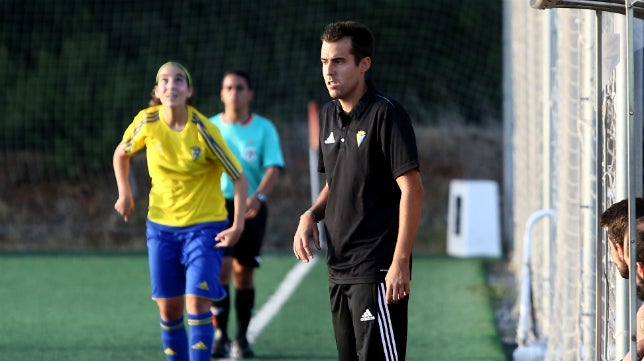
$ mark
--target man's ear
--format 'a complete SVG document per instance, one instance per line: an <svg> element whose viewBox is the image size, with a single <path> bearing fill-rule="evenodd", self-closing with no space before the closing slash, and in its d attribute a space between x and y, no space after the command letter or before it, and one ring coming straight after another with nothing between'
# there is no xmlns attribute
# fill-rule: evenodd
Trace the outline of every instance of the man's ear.
<svg viewBox="0 0 644 361"><path fill-rule="evenodd" d="M637 261L636 264L636 271L638 276L642 278L644 278L644 262L641 262Z"/></svg>
<svg viewBox="0 0 644 361"><path fill-rule="evenodd" d="M627 257L626 256L625 252L624 243L612 242L611 240L611 243L619 255L623 258Z"/></svg>
<svg viewBox="0 0 644 361"><path fill-rule="evenodd" d="M628 232L627 231L624 235L623 240L619 245L621 254L622 254L625 259L629 257L629 250L630 240Z"/></svg>
<svg viewBox="0 0 644 361"><path fill-rule="evenodd" d="M365 73L370 69L372 60L371 59L370 57L365 57L361 59L358 65L359 69L361 73Z"/></svg>

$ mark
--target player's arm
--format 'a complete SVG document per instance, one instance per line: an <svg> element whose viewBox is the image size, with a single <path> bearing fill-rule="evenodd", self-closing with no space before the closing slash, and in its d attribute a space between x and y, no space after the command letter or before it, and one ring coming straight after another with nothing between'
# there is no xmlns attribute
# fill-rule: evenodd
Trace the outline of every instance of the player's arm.
<svg viewBox="0 0 644 361"><path fill-rule="evenodd" d="M214 238L220 242L216 244L216 247L228 247L233 246L236 244L244 229L245 220L244 216L246 212L246 201L248 190L248 184L245 176L242 172L238 178L233 181L234 187L234 205L235 211L233 217L233 221L230 227L219 233L218 235Z"/></svg>
<svg viewBox="0 0 644 361"><path fill-rule="evenodd" d="M396 180L401 191L400 207L399 212L399 228L396 245L391 266L390 266L385 279L386 287L386 297L387 303L394 303L410 294L410 271L409 267L412 250L420 220L424 192L421 180L420 174L417 169L413 169L400 176Z"/></svg>
<svg viewBox="0 0 644 361"><path fill-rule="evenodd" d="M130 164L130 155L125 152L123 148L123 142L116 147L113 157L113 165L118 191L118 198L115 204L114 208L124 219L127 222L134 209L134 202L131 189L131 186L129 182Z"/></svg>
<svg viewBox="0 0 644 361"><path fill-rule="evenodd" d="M279 180L281 173L281 168L277 166L269 166L266 170L262 179L254 195L248 198L246 203L247 207L246 216L248 218L252 218L256 216L259 210L261 205L261 201L258 195L261 194L266 197L268 197Z"/></svg>
<svg viewBox="0 0 644 361"><path fill-rule="evenodd" d="M304 263L308 263L314 256L310 248L309 244L312 240L316 249L320 250L319 233L317 223L323 219L328 197L328 182L320 193L315 203L306 211L301 215L297 229L294 237L293 250L295 255L298 260L302 260Z"/></svg>

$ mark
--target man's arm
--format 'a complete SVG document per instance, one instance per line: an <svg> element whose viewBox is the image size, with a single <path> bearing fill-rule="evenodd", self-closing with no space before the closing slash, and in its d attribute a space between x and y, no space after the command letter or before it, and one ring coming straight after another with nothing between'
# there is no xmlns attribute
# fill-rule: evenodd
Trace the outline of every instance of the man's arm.
<svg viewBox="0 0 644 361"><path fill-rule="evenodd" d="M247 205L246 218L254 218L257 214L260 208L260 200L258 196L260 193L267 197L268 197L277 183L281 174L281 168L277 166L269 166L266 170L262 179L256 190L255 194L248 198L246 204Z"/></svg>
<svg viewBox="0 0 644 361"><path fill-rule="evenodd" d="M638 308L636 318L637 328L636 337L637 341L636 344L637 360L641 360L644 356L644 304ZM630 361L630 350L622 359L622 361Z"/></svg>
<svg viewBox="0 0 644 361"><path fill-rule="evenodd" d="M401 299L409 295L410 289L410 271L409 267L411 255L420 219L424 192L421 180L420 174L416 168L404 174L396 179L401 191L401 195L399 215L399 228L396 246L393 257L392 263L388 271L385 279L386 285L386 297L387 303L396 303Z"/></svg>
<svg viewBox="0 0 644 361"><path fill-rule="evenodd" d="M304 263L308 263L314 256L309 246L309 242L312 240L317 250L321 249L319 238L319 231L316 223L323 219L329 192L328 183L327 183L320 193L314 205L312 206L300 216L298 227L294 236L293 250L295 255L298 260L302 260Z"/></svg>

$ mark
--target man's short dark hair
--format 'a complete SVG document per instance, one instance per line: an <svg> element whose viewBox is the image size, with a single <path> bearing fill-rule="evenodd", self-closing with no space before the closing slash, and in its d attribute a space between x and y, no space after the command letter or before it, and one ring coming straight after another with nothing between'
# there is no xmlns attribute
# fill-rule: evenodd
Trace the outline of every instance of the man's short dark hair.
<svg viewBox="0 0 644 361"><path fill-rule="evenodd" d="M373 35L369 28L365 25L354 21L341 21L328 24L325 28L321 36L321 40L327 42L336 42L346 37L351 38L351 54L354 54L356 65L365 57L373 58L375 44L375 40Z"/></svg>
<svg viewBox="0 0 644 361"><path fill-rule="evenodd" d="M254 90L254 86L249 73L243 70L237 69L233 69L231 70L227 70L222 77L222 81L226 76L230 75L234 75L238 76L242 78L246 81L248 89L250 90Z"/></svg>
<svg viewBox="0 0 644 361"><path fill-rule="evenodd" d="M603 227L607 229L609 240L618 244L622 244L624 236L628 229L629 224L628 213L628 199L625 199L612 205L601 214L599 224ZM635 218L644 217L644 199L640 198L636 198Z"/></svg>

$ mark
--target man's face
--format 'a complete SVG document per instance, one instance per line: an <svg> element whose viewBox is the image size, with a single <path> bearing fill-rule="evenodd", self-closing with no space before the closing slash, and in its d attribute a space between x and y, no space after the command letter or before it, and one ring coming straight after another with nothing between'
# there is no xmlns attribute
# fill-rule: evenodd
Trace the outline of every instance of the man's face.
<svg viewBox="0 0 644 361"><path fill-rule="evenodd" d="M644 278L638 273L636 277L636 292L638 299L643 300L644 300Z"/></svg>
<svg viewBox="0 0 644 361"><path fill-rule="evenodd" d="M609 240L610 249L612 258L621 276L626 279L629 279L629 267L628 263L629 259L629 247L628 234L625 234L622 244L617 244L611 240ZM644 263L640 262L637 262L636 283L636 292L637 296L640 300L644 300Z"/></svg>
<svg viewBox="0 0 644 361"><path fill-rule="evenodd" d="M621 244L618 244L612 240L608 241L610 249L611 256L613 261L617 267L618 271L622 277L628 279L629 277L629 270L627 261L627 254L625 257L624 245L628 244L627 239L624 239ZM624 236L627 238L627 235Z"/></svg>
<svg viewBox="0 0 644 361"><path fill-rule="evenodd" d="M236 111L240 111L248 108L250 102L253 96L253 91L249 87L244 77L233 74L229 74L223 79L220 97L221 95L221 101L225 104L226 108L231 108Z"/></svg>
<svg viewBox="0 0 644 361"><path fill-rule="evenodd" d="M351 52L351 38L346 37L336 42L323 42L321 48L321 60L323 77L330 96L335 99L346 100L355 98L358 86L365 73L368 69L370 64L370 58L363 58L357 65L355 61L355 57Z"/></svg>

